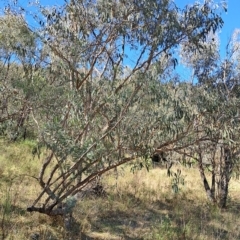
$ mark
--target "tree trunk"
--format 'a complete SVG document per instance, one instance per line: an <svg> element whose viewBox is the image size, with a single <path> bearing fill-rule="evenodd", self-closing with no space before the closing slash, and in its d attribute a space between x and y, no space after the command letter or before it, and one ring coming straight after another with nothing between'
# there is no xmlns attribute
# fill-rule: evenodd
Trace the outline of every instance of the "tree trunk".
<svg viewBox="0 0 240 240"><path fill-rule="evenodd" d="M215 202L215 197L213 193L214 193L213 189L210 188L209 184L205 175L205 174L202 162L202 158L200 157L199 165L198 166L201 178L203 182L204 188L206 192L207 197L211 202ZM213 170L212 180L214 179L215 182L215 177L214 172Z"/></svg>
<svg viewBox="0 0 240 240"><path fill-rule="evenodd" d="M231 176L232 170L232 160L231 153L230 149L229 149L225 147L221 147L221 151L220 158L218 175L217 188L217 204L219 208L225 208L226 206L228 194L228 187Z"/></svg>

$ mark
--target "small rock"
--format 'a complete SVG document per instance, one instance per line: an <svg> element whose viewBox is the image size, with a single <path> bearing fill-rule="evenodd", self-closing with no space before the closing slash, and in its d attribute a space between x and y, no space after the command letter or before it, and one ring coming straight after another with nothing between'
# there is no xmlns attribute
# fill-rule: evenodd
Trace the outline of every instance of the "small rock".
<svg viewBox="0 0 240 240"><path fill-rule="evenodd" d="M39 240L40 238L40 234L38 233L33 233L32 235L31 233L30 239L33 240Z"/></svg>

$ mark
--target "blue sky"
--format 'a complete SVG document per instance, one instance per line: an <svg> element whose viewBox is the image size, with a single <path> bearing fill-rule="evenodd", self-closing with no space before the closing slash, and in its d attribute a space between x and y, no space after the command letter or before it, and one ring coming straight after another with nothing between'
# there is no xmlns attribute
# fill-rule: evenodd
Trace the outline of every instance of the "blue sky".
<svg viewBox="0 0 240 240"><path fill-rule="evenodd" d="M223 13L222 16L224 21L224 25L221 31L220 35L221 47L223 48L225 47L235 28L240 28L240 0L226 0L228 7L228 9L227 13ZM50 6L53 5L60 5L65 1L63 0L38 0L41 4ZM194 0L175 0L175 3L181 8L185 6L185 5L192 4L196 1ZM30 0L18 0L19 4L23 6L27 6L29 1ZM5 4L11 1L12 0L0 0L0 8ZM223 2L223 0L215 0L215 2L220 3L218 2ZM204 2L202 1L204 0L199 0L200 3Z"/></svg>
<svg viewBox="0 0 240 240"><path fill-rule="evenodd" d="M228 12L223 14L222 16L225 23L223 29L222 28L221 38L223 41L223 43L226 43L226 40L229 39L232 33L235 28L240 28L240 0L226 0L228 7ZM50 6L53 5L60 5L65 1L61 0L38 0L41 4ZM195 0L175 0L175 3L181 8L188 4L191 4L195 2ZM29 0L19 0L19 3L26 6L28 4ZM9 1L5 0L0 0L0 7L2 6L1 2L3 2L7 3ZM223 0L215 0L216 3L223 2ZM199 0L200 3L204 2L202 1L204 0Z"/></svg>
<svg viewBox="0 0 240 240"><path fill-rule="evenodd" d="M223 12L222 17L224 21L224 25L220 33L220 40L221 54L223 58L225 54L225 48L235 28L240 28L240 0L226 0L227 6L228 4L228 9L227 13ZM53 5L60 5L65 2L63 1L65 0L39 0L37 1L41 4L50 6ZM195 0L175 0L176 5L182 8L187 5L192 4L197 1ZM187 78L189 75L189 71L188 71L181 66L178 66L178 70L180 71L182 76ZM19 4L23 6L27 9L30 10L31 8L29 9L25 7L29 4L29 0L18 0ZM14 0L0 0L0 10L3 6L3 5ZM220 3L224 1L223 0L215 0L216 3ZM199 0L200 4L201 3L205 0ZM30 25L34 25L34 24L31 20Z"/></svg>
<svg viewBox="0 0 240 240"><path fill-rule="evenodd" d="M240 28L240 0L226 0L227 6L228 4L228 9L227 13L223 13L222 15L224 22L224 26L220 35L223 45L225 45L232 34L235 28ZM39 0L39 2L45 5L56 5L60 4L64 1L62 0ZM193 0L175 0L175 3L181 8L185 6L185 5L192 4L197 1ZM24 4L25 3L29 1L24 0L20 0L19 2ZM223 0L215 0L216 3L220 3L224 1ZM204 1L202 0L198 1L201 3Z"/></svg>

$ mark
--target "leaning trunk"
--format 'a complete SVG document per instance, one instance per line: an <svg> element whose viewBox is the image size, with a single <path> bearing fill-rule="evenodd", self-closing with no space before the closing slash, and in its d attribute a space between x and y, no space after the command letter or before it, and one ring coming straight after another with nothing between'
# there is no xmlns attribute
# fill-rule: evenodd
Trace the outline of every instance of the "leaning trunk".
<svg viewBox="0 0 240 240"><path fill-rule="evenodd" d="M206 192L207 197L211 202L215 202L214 191L213 192L214 188L210 188L209 184L207 180L203 166L202 159L201 155L199 159L199 164L198 166L200 174L204 187L204 188ZM214 180L215 182L215 176L213 171L213 176L212 181Z"/></svg>

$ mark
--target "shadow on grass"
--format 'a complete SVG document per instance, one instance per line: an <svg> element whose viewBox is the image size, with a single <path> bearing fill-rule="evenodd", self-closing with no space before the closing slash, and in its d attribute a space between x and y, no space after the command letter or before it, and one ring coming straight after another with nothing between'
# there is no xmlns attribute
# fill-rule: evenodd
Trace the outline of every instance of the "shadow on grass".
<svg viewBox="0 0 240 240"><path fill-rule="evenodd" d="M73 219L71 230L62 234L62 238L52 232L52 229L58 229L59 225L64 226L64 222L58 218L54 219L46 216L37 217L38 224L46 224L50 227L44 232L40 232L40 236L50 237L53 239L83 239L82 230L86 235L86 239L110 239L143 240L162 239L166 240L171 239L181 240L186 239L221 239L225 240L230 239L240 239L240 220L238 220L238 214L240 210L240 204L233 201L229 202L228 209L220 210L213 206L196 200L189 200L186 194L170 195L159 200L151 201L137 197L134 194L126 193L120 195L116 193L112 193L103 198L87 198L79 202L74 212L75 219ZM26 218L25 223L29 224L35 217L27 213L25 209L17 206L11 206L5 226L17 226L14 221L19 216L23 216ZM88 222L88 228L83 229L83 218ZM0 221L1 221L4 205L0 205L1 212ZM90 238L86 233L93 233L94 231L95 235ZM39 238L42 239L50 239L50 238Z"/></svg>
<svg viewBox="0 0 240 240"><path fill-rule="evenodd" d="M180 195L170 197L167 199L149 202L138 198L133 195L128 193L121 197L117 194L112 194L108 200L105 200L98 212L93 213L96 216L91 218L91 213L87 216L91 226L91 231L102 233L107 232L112 236L119 237L117 239L125 239L130 240L135 239L139 240L142 239L146 240L149 239L177 239L181 240L186 239L240 239L240 233L228 227L230 224L234 225L233 221L238 218L236 211L229 209L223 211L227 211L227 215L213 206L207 204L203 204L188 199ZM97 201L91 200L93 204L98 204L99 198ZM98 239L114 239L116 238L95 238ZM238 209L239 211L240 206L239 204Z"/></svg>

